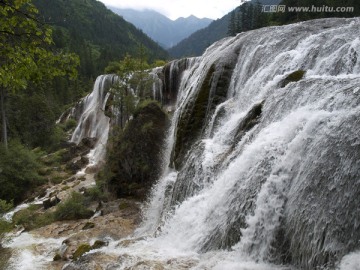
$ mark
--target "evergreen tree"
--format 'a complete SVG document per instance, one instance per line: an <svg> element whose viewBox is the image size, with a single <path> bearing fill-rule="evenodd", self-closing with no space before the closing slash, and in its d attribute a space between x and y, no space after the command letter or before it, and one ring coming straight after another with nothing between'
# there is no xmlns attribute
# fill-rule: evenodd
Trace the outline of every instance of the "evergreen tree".
<svg viewBox="0 0 360 270"><path fill-rule="evenodd" d="M236 18L236 14L235 10L231 12L230 21L229 20L228 31L228 35L231 36L235 36L238 31L237 27Z"/></svg>
<svg viewBox="0 0 360 270"><path fill-rule="evenodd" d="M0 101L2 124L2 142L7 149L7 125L5 105L6 93L9 91L13 93L21 89L26 89L30 82L36 83L56 77L68 74L72 77L76 77L76 65L78 65L78 58L73 54L66 54L53 52L48 48L53 44L52 37L52 31L48 26L41 23L36 17L38 12L30 0L0 0L0 93L1 97Z"/></svg>

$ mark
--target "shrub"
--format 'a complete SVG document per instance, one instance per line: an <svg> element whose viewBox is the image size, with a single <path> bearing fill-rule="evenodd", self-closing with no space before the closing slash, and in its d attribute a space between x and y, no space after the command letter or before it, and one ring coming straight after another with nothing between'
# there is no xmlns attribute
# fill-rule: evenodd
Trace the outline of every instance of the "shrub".
<svg viewBox="0 0 360 270"><path fill-rule="evenodd" d="M38 186L45 183L45 179L39 175L38 171L40 167L40 165L38 161L39 157L36 153L31 151L24 146L17 142L10 142L7 151L1 144L0 147L0 199L8 201L13 201L15 204L20 202L25 199L26 195Z"/></svg>
<svg viewBox="0 0 360 270"><path fill-rule="evenodd" d="M13 209L13 204L12 202L8 203L7 201L3 200L0 199L0 215L5 213L9 211L12 207Z"/></svg>
<svg viewBox="0 0 360 270"><path fill-rule="evenodd" d="M69 119L65 122L64 129L66 131L68 131L74 129L77 125L77 121L75 119L71 118Z"/></svg>
<svg viewBox="0 0 360 270"><path fill-rule="evenodd" d="M2 219L0 219L0 241L1 239L3 234L9 232L13 227L14 226L10 223Z"/></svg>
<svg viewBox="0 0 360 270"><path fill-rule="evenodd" d="M22 225L26 230L30 230L42 227L50 224L55 221L52 213L46 213L38 212L39 209L42 208L42 205L30 205L28 208L21 210L14 214L13 219L13 224L18 225Z"/></svg>
<svg viewBox="0 0 360 270"><path fill-rule="evenodd" d="M107 198L106 194L101 190L99 186L95 186L87 189L84 193L84 195L86 199L86 201L97 201L106 200Z"/></svg>
<svg viewBox="0 0 360 270"><path fill-rule="evenodd" d="M72 220L89 218L93 215L93 211L90 210L86 208L85 203L85 198L82 194L75 192L73 192L70 197L69 199L62 203L58 204L57 208L54 213L54 216L55 220Z"/></svg>

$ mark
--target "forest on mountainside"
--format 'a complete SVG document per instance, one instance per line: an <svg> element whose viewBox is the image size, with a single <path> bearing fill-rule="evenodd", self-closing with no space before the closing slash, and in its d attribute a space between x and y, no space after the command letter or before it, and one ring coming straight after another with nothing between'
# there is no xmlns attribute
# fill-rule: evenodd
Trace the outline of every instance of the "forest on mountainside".
<svg viewBox="0 0 360 270"><path fill-rule="evenodd" d="M44 178L39 171L41 165L40 156L58 149L68 139L68 131L76 125L73 121L57 125L56 121L64 110L71 107L91 90L96 77L104 72L105 68L110 62L119 61L128 55L146 54L146 61L153 62L167 59L167 52L138 29L109 10L97 0L33 0L0 0L0 73L1 107L0 122L1 135L0 150L0 200L19 202L36 186L44 183Z"/></svg>

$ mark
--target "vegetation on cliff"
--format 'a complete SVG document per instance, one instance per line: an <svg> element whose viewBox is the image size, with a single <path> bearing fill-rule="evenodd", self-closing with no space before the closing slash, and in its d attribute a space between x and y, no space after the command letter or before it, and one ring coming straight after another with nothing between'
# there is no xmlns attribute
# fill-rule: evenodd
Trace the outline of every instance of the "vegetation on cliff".
<svg viewBox="0 0 360 270"><path fill-rule="evenodd" d="M142 199L146 196L151 186L158 177L161 170L161 151L166 129L169 120L167 115L156 101L148 100L143 100L137 107L132 118L125 126L123 130L119 129L115 131L109 143L106 164L99 176L99 180L105 188L117 197L131 196Z"/></svg>

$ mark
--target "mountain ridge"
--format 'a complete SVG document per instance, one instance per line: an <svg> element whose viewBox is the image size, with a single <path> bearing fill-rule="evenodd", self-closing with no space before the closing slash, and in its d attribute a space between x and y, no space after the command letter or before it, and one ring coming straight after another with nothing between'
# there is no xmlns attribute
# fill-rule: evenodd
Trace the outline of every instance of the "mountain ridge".
<svg viewBox="0 0 360 270"><path fill-rule="evenodd" d="M172 20L164 15L154 10L146 9L140 11L132 9L123 9L110 6L108 8L115 13L123 17L127 21L133 24L164 48L169 48L175 45L185 38L189 36L197 30L207 27L212 21L210 18L198 18L193 15L186 17L180 17L175 20Z"/></svg>
<svg viewBox="0 0 360 270"><path fill-rule="evenodd" d="M228 36L228 28L231 17L231 13L237 10L240 7L236 7L236 8L225 15L209 24L208 26L195 32L174 46L168 49L169 54L174 58L178 58L192 56L198 56L202 54L208 46L221 39ZM253 0L248 2L254 3L258 2L263 5L275 5L279 4L281 0Z"/></svg>

